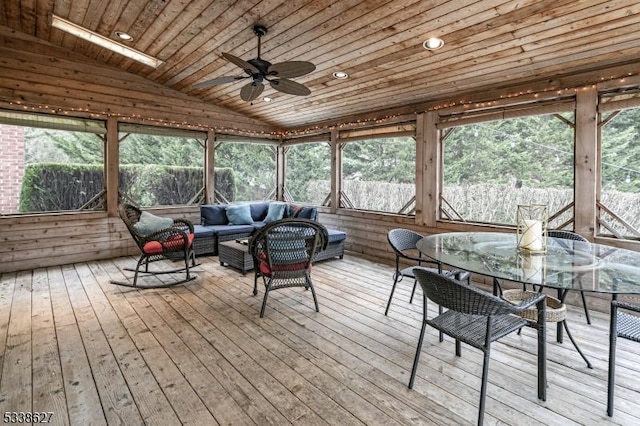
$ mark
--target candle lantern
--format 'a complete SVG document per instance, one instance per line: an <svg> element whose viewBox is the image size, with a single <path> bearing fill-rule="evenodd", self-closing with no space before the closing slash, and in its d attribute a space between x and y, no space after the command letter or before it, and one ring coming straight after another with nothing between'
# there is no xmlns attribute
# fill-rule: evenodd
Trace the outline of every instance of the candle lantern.
<svg viewBox="0 0 640 426"><path fill-rule="evenodd" d="M532 254L546 253L547 222L548 218L546 205L533 204L531 205L518 205L517 208L516 226L517 238L516 240L518 249L524 252Z"/></svg>

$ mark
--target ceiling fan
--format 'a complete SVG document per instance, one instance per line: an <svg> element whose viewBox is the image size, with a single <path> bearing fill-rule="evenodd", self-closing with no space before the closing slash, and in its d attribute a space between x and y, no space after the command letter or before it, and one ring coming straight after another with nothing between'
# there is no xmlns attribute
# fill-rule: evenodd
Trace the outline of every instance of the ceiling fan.
<svg viewBox="0 0 640 426"><path fill-rule="evenodd" d="M225 76L212 79L193 85L197 89L210 87L239 80L250 78L252 81L241 88L240 95L242 100L249 102L257 98L264 91L264 81L268 82L274 90L292 95L307 96L312 92L305 86L289 79L309 74L315 70L315 65L305 61L290 61L273 64L261 58L261 37L267 34L267 28L257 24L252 28L258 39L258 49L257 58L246 61L228 53L221 53L225 59L241 68L248 75L244 76Z"/></svg>

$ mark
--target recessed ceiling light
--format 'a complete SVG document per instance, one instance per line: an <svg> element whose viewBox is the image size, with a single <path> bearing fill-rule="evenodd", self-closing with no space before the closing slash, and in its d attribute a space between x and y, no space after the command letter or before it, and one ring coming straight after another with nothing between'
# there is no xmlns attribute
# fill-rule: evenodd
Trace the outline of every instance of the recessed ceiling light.
<svg viewBox="0 0 640 426"><path fill-rule="evenodd" d="M127 33L122 31L115 31L116 36L123 40L128 41L134 40L133 39L133 37Z"/></svg>
<svg viewBox="0 0 640 426"><path fill-rule="evenodd" d="M431 37L423 42L423 47L428 50L436 50L441 48L444 46L444 42L442 39L435 37Z"/></svg>
<svg viewBox="0 0 640 426"><path fill-rule="evenodd" d="M333 73L333 77L337 79L344 79L348 78L348 74L345 72L341 71L337 71Z"/></svg>
<svg viewBox="0 0 640 426"><path fill-rule="evenodd" d="M66 32L87 41L117 53L131 59L152 67L157 68L165 62L124 45L80 26L55 15L51 15L51 24L53 27Z"/></svg>
<svg viewBox="0 0 640 426"><path fill-rule="evenodd" d="M271 102L273 99L271 97L265 96L264 98L263 96L263 101L266 102Z"/></svg>

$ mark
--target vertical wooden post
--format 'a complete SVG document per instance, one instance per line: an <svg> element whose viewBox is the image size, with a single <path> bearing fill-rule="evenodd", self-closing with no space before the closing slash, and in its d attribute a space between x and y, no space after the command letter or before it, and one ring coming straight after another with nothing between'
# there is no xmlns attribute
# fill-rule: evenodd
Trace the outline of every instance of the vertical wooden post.
<svg viewBox="0 0 640 426"><path fill-rule="evenodd" d="M118 123L116 117L107 117L107 130L105 152L105 162L104 167L106 194L106 208L108 216L118 216L118 207L119 199L118 195L119 183L119 151L118 128Z"/></svg>
<svg viewBox="0 0 640 426"><path fill-rule="evenodd" d="M204 165L205 169L204 176L204 185L205 191L204 204L211 204L215 203L215 131L210 129L207 133L207 138L205 144L205 161Z"/></svg>
<svg viewBox="0 0 640 426"><path fill-rule="evenodd" d="M439 141L439 132L436 126L438 115L436 112L429 111L418 116L417 127L417 143L422 146L422 152L420 157L418 157L418 149L416 152L417 160L420 166L420 172L416 177L420 179L420 183L422 186L421 192L420 205L417 204L419 198L416 198L416 219L421 224L435 228L438 217L439 197L441 186L441 149ZM418 209L420 209L420 214L418 217Z"/></svg>
<svg viewBox="0 0 640 426"><path fill-rule="evenodd" d="M331 138L330 142L331 146L331 183L330 206L330 212L335 214L340 206L340 197L341 187L342 169L341 164L342 154L338 138L338 130L334 128L331 131Z"/></svg>
<svg viewBox="0 0 640 426"><path fill-rule="evenodd" d="M276 199L280 201L284 200L284 187L285 183L286 163L286 147L281 144L276 147L277 162L276 179Z"/></svg>
<svg viewBox="0 0 640 426"><path fill-rule="evenodd" d="M424 224L424 218L423 214L424 208L424 184L423 180L424 168L424 153L425 149L424 136L424 113L418 113L416 119L415 153L415 222L420 225Z"/></svg>
<svg viewBox="0 0 640 426"><path fill-rule="evenodd" d="M576 96L575 158L574 189L574 197L575 201L574 212L575 222L573 227L576 232L592 239L595 235L596 206L597 174L597 107L598 93L595 87L578 89Z"/></svg>

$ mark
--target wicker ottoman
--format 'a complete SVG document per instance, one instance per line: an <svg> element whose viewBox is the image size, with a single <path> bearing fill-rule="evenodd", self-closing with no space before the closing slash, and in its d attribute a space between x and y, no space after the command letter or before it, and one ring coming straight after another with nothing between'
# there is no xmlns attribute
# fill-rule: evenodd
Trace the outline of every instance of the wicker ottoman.
<svg viewBox="0 0 640 426"><path fill-rule="evenodd" d="M254 268L252 256L248 251L248 245L239 243L234 240L229 241L223 241L218 244L218 255L220 264L224 266L225 264L241 271L244 276L248 270L249 271Z"/></svg>

